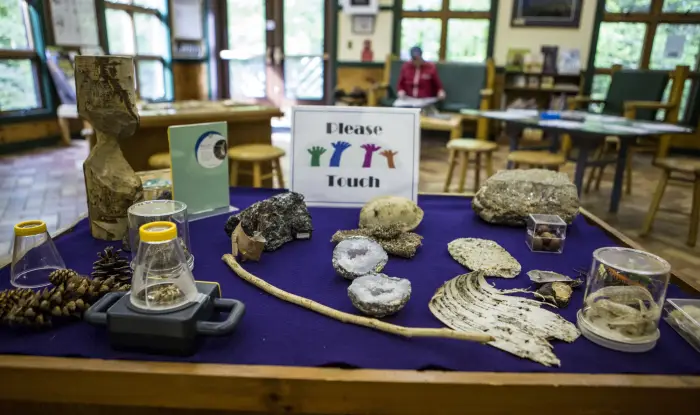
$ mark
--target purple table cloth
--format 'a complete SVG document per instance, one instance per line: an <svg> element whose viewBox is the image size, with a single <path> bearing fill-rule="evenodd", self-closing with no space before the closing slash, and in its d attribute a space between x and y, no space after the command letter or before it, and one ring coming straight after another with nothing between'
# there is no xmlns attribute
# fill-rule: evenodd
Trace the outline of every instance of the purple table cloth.
<svg viewBox="0 0 700 415"><path fill-rule="evenodd" d="M700 355L662 320L660 341L652 351L640 354L629 354L605 349L581 337L572 344L554 341L554 350L562 363L561 368L549 368L485 345L448 339L408 339L336 321L272 297L237 277L221 260L222 255L230 251L230 241L222 229L227 216L221 216L190 223L192 250L196 259L194 273L196 279L220 282L224 297L240 299L247 305L246 313L233 335L221 338L206 338L195 355L184 358L115 351L109 347L106 329L77 322L42 332L15 332L7 328L0 328L0 354L15 354L48 356L238 364L394 369L520 372L618 373L700 375ZM615 244L603 231L579 217L569 226L564 254L533 254L525 245L525 229L494 226L481 221L471 210L469 199L460 197L420 196L419 203L426 215L416 232L424 236L424 244L412 260L391 257L384 271L389 275L409 278L413 288L412 297L404 309L385 321L413 327L443 327L428 309L428 302L441 283L468 271L451 258L447 251L447 243L458 237L475 237L496 240L522 264L523 272L514 280L490 279L498 288L526 287L531 284L525 273L532 269L545 269L573 275L573 268L589 268L594 249ZM357 313L347 296L348 281L335 274L331 264L333 244L328 241L336 230L356 228L360 209L310 208L315 230L311 240L290 242L273 253L264 253L261 262L243 264L248 271L283 289L346 312ZM57 246L69 268L88 275L97 252L111 243L92 239L86 219L73 230L57 239ZM241 209L278 192L238 188L231 192L231 203ZM560 312L572 323L582 302L584 287L576 289L570 305ZM9 266L0 271L0 289L9 288ZM684 296L677 287L669 287L669 297Z"/></svg>

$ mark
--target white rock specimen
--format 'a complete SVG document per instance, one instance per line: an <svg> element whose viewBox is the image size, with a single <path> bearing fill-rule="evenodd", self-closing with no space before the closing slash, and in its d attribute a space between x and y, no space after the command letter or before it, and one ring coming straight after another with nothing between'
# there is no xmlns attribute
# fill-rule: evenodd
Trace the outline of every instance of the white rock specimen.
<svg viewBox="0 0 700 415"><path fill-rule="evenodd" d="M475 238L460 238L452 241L448 245L448 251L453 258L462 265L473 271L481 271L486 276L509 278L513 278L519 274L521 270L521 266L518 261L514 258L503 248L494 241Z"/></svg>
<svg viewBox="0 0 700 415"><path fill-rule="evenodd" d="M371 228L379 226L386 226L398 223L402 225L402 230L405 232L414 230L419 225L423 218L424 214L423 210L415 203L407 198L395 196L383 196L372 199L364 205L360 213L359 228Z"/></svg>
<svg viewBox="0 0 700 415"><path fill-rule="evenodd" d="M524 225L529 214L536 214L545 213L560 216L565 222L570 224L579 212L579 200L576 187L566 174L543 169L517 170L502 170L486 180L474 197L472 203L473 210L485 221L491 223L519 226Z"/></svg>
<svg viewBox="0 0 700 415"><path fill-rule="evenodd" d="M348 289L348 295L355 307L365 314L376 317L383 317L394 314L403 308L410 298L411 292L411 284L409 280L400 278L391 277L384 274L371 274L354 279Z"/></svg>
<svg viewBox="0 0 700 415"><path fill-rule="evenodd" d="M388 259L388 255L381 245L371 239L364 237L351 237L342 241L334 248L332 261L333 266L337 273L347 279L351 280L364 275L380 272L384 267Z"/></svg>

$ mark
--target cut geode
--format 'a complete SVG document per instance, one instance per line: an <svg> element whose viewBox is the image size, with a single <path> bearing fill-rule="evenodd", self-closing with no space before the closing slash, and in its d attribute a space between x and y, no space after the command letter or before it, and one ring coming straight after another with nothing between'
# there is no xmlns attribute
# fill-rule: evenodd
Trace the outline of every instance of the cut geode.
<svg viewBox="0 0 700 415"><path fill-rule="evenodd" d="M388 260L388 255L378 243L371 239L364 237L351 237L341 242L334 248L332 261L333 266L337 273L347 279L353 280L358 277L369 274L380 272L383 268Z"/></svg>
<svg viewBox="0 0 700 415"><path fill-rule="evenodd" d="M485 276L501 277L506 278L513 278L519 274L521 270L521 266L517 260L510 255L507 251L494 241L475 238L460 238L452 241L448 245L448 251L453 258L462 265L473 271L482 271Z"/></svg>
<svg viewBox="0 0 700 415"><path fill-rule="evenodd" d="M306 206L303 195L295 192L286 192L258 202L230 217L226 222L225 231L229 238L239 223L247 235L253 235L259 232L265 240L265 251L274 251L286 243L296 239L310 239L313 229L310 215Z"/></svg>
<svg viewBox="0 0 700 415"><path fill-rule="evenodd" d="M409 280L400 278L391 277L384 274L370 274L355 279L348 288L348 295L355 307L365 314L375 317L383 317L394 314L403 308L410 298L411 292L411 284Z"/></svg>

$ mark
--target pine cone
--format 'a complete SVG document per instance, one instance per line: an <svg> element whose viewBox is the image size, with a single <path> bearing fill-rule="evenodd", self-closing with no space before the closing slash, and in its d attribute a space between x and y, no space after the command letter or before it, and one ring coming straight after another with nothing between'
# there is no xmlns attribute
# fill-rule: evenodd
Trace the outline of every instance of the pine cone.
<svg viewBox="0 0 700 415"><path fill-rule="evenodd" d="M93 264L93 271L91 275L92 279L98 279L105 280L112 277L117 281L121 283L131 283L132 271L130 265L129 260L121 256L121 250L114 251L114 248L110 246L106 248L103 252L97 253L100 259Z"/></svg>
<svg viewBox="0 0 700 415"><path fill-rule="evenodd" d="M0 292L0 320L4 319L5 316L16 306L22 301L26 301L36 294L30 289L9 289Z"/></svg>
<svg viewBox="0 0 700 415"><path fill-rule="evenodd" d="M69 269L61 269L52 272L49 276L49 280L53 286L59 286L63 284L69 280L80 276L76 271Z"/></svg>

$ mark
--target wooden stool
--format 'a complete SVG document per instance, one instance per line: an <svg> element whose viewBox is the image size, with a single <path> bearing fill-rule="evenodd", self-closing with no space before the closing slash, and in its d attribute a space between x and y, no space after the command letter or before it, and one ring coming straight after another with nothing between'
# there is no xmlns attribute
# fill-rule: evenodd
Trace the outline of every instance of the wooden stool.
<svg viewBox="0 0 700 415"><path fill-rule="evenodd" d="M449 192L453 174L456 164L457 152L460 157L461 168L458 192L464 192L465 183L466 179L469 161L469 153L475 153L475 192L479 189L480 183L481 154L485 152L486 158L486 168L487 178L493 174L493 167L492 154L499 148L496 143L483 140L459 138L457 139L452 139L447 143L447 147L450 151L448 172L444 187L444 192Z"/></svg>
<svg viewBox="0 0 700 415"><path fill-rule="evenodd" d="M229 149L228 156L231 160L230 177L230 186L236 186L238 182L238 173L252 175L253 179L253 187L261 188L263 179L272 178L275 174L281 188L285 187L283 175L280 164L280 158L286 154L283 150L274 146L265 144L247 144L233 147ZM272 172L268 174L263 175L261 171L262 163L270 161L272 165ZM243 170L239 170L239 162L246 162L252 164L252 171Z"/></svg>
<svg viewBox="0 0 700 415"><path fill-rule="evenodd" d="M169 153L158 153L149 157L148 162L149 167L156 169L165 169L171 167L171 159Z"/></svg>
<svg viewBox="0 0 700 415"><path fill-rule="evenodd" d="M688 236L686 244L692 247L696 245L700 215L700 160L667 158L660 158L655 161L655 166L663 170L662 175L659 181L647 215L645 219L641 235L645 237L651 230L654 218L658 210L667 184L669 180L684 181L689 181L693 183L693 192L692 207L690 217L690 224ZM694 175L693 179L685 177L672 177L672 173L680 173L688 175Z"/></svg>
<svg viewBox="0 0 700 415"><path fill-rule="evenodd" d="M508 154L507 161L513 163L513 168L519 168L520 165L525 165L531 168L540 168L558 171L560 166L564 165L567 161L565 156L560 153L553 153L546 151L517 150Z"/></svg>

